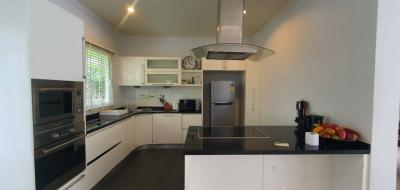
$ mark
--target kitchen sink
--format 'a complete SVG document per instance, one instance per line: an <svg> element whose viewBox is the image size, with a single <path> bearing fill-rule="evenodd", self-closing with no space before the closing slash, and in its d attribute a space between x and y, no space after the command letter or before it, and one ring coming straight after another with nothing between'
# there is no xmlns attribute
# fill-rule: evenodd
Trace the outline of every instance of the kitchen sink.
<svg viewBox="0 0 400 190"><path fill-rule="evenodd" d="M100 112L100 115L105 116L117 116L127 114L129 111L126 109L114 109L112 110L104 110Z"/></svg>

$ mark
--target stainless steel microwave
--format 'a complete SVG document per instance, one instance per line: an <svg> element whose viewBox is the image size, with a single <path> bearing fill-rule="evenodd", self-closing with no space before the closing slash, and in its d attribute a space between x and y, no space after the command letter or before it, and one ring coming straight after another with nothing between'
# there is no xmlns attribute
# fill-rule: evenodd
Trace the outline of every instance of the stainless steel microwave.
<svg viewBox="0 0 400 190"><path fill-rule="evenodd" d="M77 115L79 116L83 114L83 82L64 81L48 80L36 79L32 79L33 120L35 126L63 120L76 117Z"/></svg>

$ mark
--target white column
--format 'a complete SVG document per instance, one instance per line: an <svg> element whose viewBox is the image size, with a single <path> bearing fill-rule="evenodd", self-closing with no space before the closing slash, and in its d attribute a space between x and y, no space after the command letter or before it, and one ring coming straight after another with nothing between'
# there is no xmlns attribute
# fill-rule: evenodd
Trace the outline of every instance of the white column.
<svg viewBox="0 0 400 190"><path fill-rule="evenodd" d="M27 37L28 29L28 0L13 0L11 1L0 1L0 79L1 83L0 88L0 104L1 108L0 115L0 127L1 131L0 136L0 189L5 189L26 190L35 189L34 170L33 141L33 130L32 123L30 83L28 65L28 49L27 51L28 41Z"/></svg>
<svg viewBox="0 0 400 190"><path fill-rule="evenodd" d="M371 147L370 190L378 190L382 189L389 190L394 190L396 186L396 166L397 144L397 134L399 118L400 80L400 18L400 1L394 0L378 0L378 7L377 29L376 50L375 70L374 89L373 116L372 142Z"/></svg>

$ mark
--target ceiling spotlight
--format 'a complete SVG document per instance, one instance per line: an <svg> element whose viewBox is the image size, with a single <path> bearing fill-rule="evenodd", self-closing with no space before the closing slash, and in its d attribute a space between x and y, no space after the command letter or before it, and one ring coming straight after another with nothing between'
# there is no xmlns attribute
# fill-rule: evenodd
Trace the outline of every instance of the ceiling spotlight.
<svg viewBox="0 0 400 190"><path fill-rule="evenodd" d="M131 6L127 8L128 13L133 13L135 11L133 7Z"/></svg>
<svg viewBox="0 0 400 190"><path fill-rule="evenodd" d="M243 10L243 14L246 14L248 12L245 10Z"/></svg>

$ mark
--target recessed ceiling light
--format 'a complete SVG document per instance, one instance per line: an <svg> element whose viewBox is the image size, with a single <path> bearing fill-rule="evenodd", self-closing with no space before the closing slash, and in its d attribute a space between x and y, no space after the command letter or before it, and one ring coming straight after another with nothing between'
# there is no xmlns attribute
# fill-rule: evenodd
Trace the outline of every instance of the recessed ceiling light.
<svg viewBox="0 0 400 190"><path fill-rule="evenodd" d="M131 6L127 8L128 13L133 13L135 11L133 7Z"/></svg>
<svg viewBox="0 0 400 190"><path fill-rule="evenodd" d="M245 10L243 10L243 14L246 14L248 12Z"/></svg>

